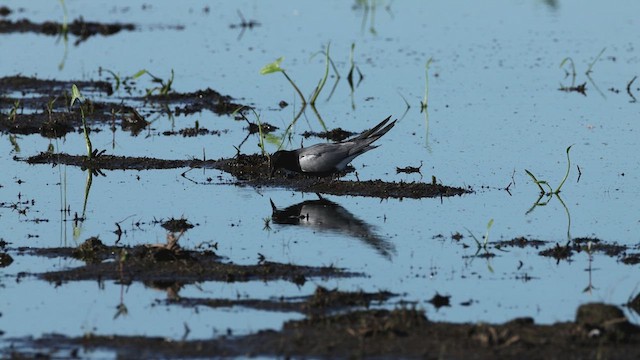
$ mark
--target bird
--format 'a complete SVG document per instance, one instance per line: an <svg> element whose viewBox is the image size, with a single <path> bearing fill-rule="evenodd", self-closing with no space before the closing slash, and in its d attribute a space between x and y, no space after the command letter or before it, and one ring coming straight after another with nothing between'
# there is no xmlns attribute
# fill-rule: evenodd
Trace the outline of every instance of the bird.
<svg viewBox="0 0 640 360"><path fill-rule="evenodd" d="M293 150L280 150L271 155L271 160L270 164L272 177L278 169L283 168L290 171L317 176L329 176L343 171L352 160L358 156L379 146L370 145L387 133L395 124L397 119L389 123L391 116L389 116L374 127L353 138L335 143L321 143Z"/></svg>

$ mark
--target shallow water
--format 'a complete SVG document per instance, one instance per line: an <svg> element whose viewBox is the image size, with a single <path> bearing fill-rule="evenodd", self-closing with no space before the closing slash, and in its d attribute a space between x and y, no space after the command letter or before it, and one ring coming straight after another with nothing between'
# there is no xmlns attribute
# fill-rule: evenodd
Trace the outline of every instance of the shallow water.
<svg viewBox="0 0 640 360"><path fill-rule="evenodd" d="M638 107L626 93L626 84L636 75L640 58L637 51L638 4L573 1L463 2L379 2L367 13L353 2L249 2L217 4L205 12L206 3L155 2L147 9L118 2L66 2L70 19L135 23L140 29L108 37L96 36L77 46L52 37L29 34L0 34L0 47L12 51L0 64L2 76L20 74L56 79L109 79L97 73L100 66L128 76L143 68L164 79L174 69L176 91L192 91L209 87L254 106L265 121L284 129L299 108L298 96L280 74L259 75L260 67L284 55L282 66L308 95L324 72L324 57L312 55L331 42L331 56L342 75L333 94L325 101L336 79L330 77L316 107L328 127L360 132L391 114L401 120L379 143L382 147L354 161L359 179L430 182L432 175L445 185L473 187L475 193L461 197L399 201L352 197L328 197L367 225L393 248L387 257L359 238L332 231L274 224L266 231L264 219L271 216L270 198L280 208L317 197L281 189L255 189L222 184L231 177L216 170L195 169L188 173L195 183L180 176L185 169L146 171L112 171L93 180L83 224L74 228L73 214L83 212L86 173L74 167L31 166L12 160L14 155L25 157L45 150L51 141L36 135L18 137L19 153L10 143L8 134L0 135L1 169L0 202L33 201L24 216L9 208L0 208L0 236L11 248L73 246L94 235L113 245L116 221L126 230L119 243L130 245L165 242L166 232L152 220L184 217L197 226L186 233L180 244L189 249L207 241L218 242L218 253L239 264L256 264L259 252L269 260L306 265L334 265L367 275L348 279L313 279L300 288L288 282L208 283L183 288L181 296L233 298L239 295L262 298L311 294L317 285L344 290L388 290L402 295L389 303L392 308L402 299L426 308L429 319L458 322L500 322L519 316L531 316L540 323L570 320L579 304L598 300L621 305L636 291L638 268L596 253L589 273L589 255L581 252L565 263L538 256L536 248L510 249L491 259L475 258L476 246L467 229L480 238L491 218L490 241L525 236L564 244L568 237L594 237L638 249L638 142ZM207 338L223 332L246 333L265 328L278 328L284 320L301 318L299 314L275 313L238 308L194 310L155 304L167 295L134 282L122 295L129 314L114 318L122 289L116 283L70 282L57 287L29 276L16 281L18 272L39 272L79 264L75 261L46 260L10 252L16 261L1 272L0 327L6 338L59 332L74 336L89 332L183 337L185 322L192 338ZM111 154L178 159L231 157L246 135L245 123L207 112L170 119L163 115L139 136L107 130L92 134L93 146ZM524 170L528 169L555 187L565 174L567 146L571 145L572 169L561 194L571 218L557 199L527 215L539 192ZM24 9L10 19L62 20L62 11L57 2L7 2L7 7ZM189 138L161 136L163 130L193 126L196 120L207 129L228 130L226 134ZM574 59L578 83L587 82L587 95L557 91L572 80L559 65L566 56ZM304 130L322 131L315 114L308 108L296 127L291 147L298 147ZM346 81L351 43L356 43L354 57L365 78L352 94ZM85 150L82 135L71 134L52 143L57 151L80 154ZM429 72L428 123L419 107L425 88L425 62L433 57ZM436 293L451 295L451 307L436 309L426 302ZM244 31L228 26L240 23L237 10L261 25ZM395 166L417 166L423 161L422 175L395 173ZM257 136L251 136L241 149L248 154L259 151ZM603 48L607 48L594 64L589 79L583 74ZM141 88L153 86L145 77L137 81ZM459 242L450 239L456 231L466 236ZM72 209L67 217L59 210L67 205ZM291 104L280 111L281 99ZM403 96L411 105L406 114ZM216 184L202 185L211 176ZM640 96L636 82L631 91ZM46 320L33 324L28 318Z"/></svg>

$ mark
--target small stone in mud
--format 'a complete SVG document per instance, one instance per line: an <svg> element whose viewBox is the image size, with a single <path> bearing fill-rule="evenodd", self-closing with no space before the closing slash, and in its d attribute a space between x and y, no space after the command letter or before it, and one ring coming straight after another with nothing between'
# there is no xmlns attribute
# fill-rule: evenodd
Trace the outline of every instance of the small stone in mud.
<svg viewBox="0 0 640 360"><path fill-rule="evenodd" d="M625 264L630 265L634 265L640 263L640 253L636 253L634 254L628 254L621 259L621 261Z"/></svg>
<svg viewBox="0 0 640 360"><path fill-rule="evenodd" d="M451 296L445 296L441 295L437 292L428 302L432 304L437 310L441 307L448 307L450 306L450 302Z"/></svg>
<svg viewBox="0 0 640 360"><path fill-rule="evenodd" d="M6 267L10 265L13 261L13 259L9 254L5 253L0 253L0 267Z"/></svg>
<svg viewBox="0 0 640 360"><path fill-rule="evenodd" d="M1 6L0 9L0 16L8 16L12 12L9 8L5 6Z"/></svg>
<svg viewBox="0 0 640 360"><path fill-rule="evenodd" d="M573 252L569 245L561 246L556 242L556 246L552 248L544 250L539 253L542 256L553 257L558 261L570 258L572 256Z"/></svg>
<svg viewBox="0 0 640 360"><path fill-rule="evenodd" d="M576 318L576 322L584 328L587 332L587 336L591 338L596 337L605 336L610 340L616 341L623 340L631 333L640 333L640 328L630 323L621 309L613 305L601 303L588 303L580 306L577 311Z"/></svg>
<svg viewBox="0 0 640 360"><path fill-rule="evenodd" d="M194 226L185 219L175 219L173 218L161 224L162 227L169 231L174 232L183 232L188 230L194 227Z"/></svg>
<svg viewBox="0 0 640 360"><path fill-rule="evenodd" d="M104 253L107 248L97 237L90 237L77 248L73 251L72 256L76 258L84 261L88 263L98 263L102 261L106 257Z"/></svg>

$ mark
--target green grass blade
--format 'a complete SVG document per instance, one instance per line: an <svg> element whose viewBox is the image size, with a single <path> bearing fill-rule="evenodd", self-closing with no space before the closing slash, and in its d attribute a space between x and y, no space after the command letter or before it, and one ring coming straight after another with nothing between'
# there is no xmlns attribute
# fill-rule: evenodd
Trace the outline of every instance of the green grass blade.
<svg viewBox="0 0 640 360"><path fill-rule="evenodd" d="M567 159L567 170L565 175L562 181L554 193L556 194L559 193L562 187L566 181L569 175L571 167L571 162L569 153L571 148L574 145L570 145L572 146L567 147L566 151Z"/></svg>
<svg viewBox="0 0 640 360"><path fill-rule="evenodd" d="M541 192L541 193L545 193L545 191L540 184L540 183L537 179L529 170L525 169L525 172L531 177L534 182L539 188Z"/></svg>
<svg viewBox="0 0 640 360"><path fill-rule="evenodd" d="M266 65L260 70L260 75L265 75L277 72L282 72L285 70L280 67L280 63L284 60L284 57L280 57L273 62Z"/></svg>

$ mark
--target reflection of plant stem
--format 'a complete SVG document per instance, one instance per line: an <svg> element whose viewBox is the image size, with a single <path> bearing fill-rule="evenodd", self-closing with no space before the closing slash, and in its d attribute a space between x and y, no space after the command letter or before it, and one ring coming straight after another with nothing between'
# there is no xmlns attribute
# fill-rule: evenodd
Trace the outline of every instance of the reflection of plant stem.
<svg viewBox="0 0 640 360"><path fill-rule="evenodd" d="M560 202L564 208L568 219L567 234L567 239L569 243L571 240L570 230L571 226L571 218L569 210L565 203L562 199L560 195L557 193L555 194L554 194Z"/></svg>
<svg viewBox="0 0 640 360"><path fill-rule="evenodd" d="M304 96L300 90L297 86L292 80L286 73L283 69L282 73L291 84L302 99L303 107L306 103L306 100Z"/></svg>
<svg viewBox="0 0 640 360"><path fill-rule="evenodd" d="M61 28L61 36L63 40L64 46L64 54L62 60L58 66L59 70L63 70L66 60L68 52L68 15L66 7L64 0L60 0L63 12L63 20Z"/></svg>
<svg viewBox="0 0 640 360"><path fill-rule="evenodd" d="M575 65L571 57L567 57L563 59L560 65L560 68L564 68L563 67L566 62L569 62L571 67L571 72L572 78L571 87L574 87L575 85L576 73L575 69ZM566 72L567 76L569 73L570 72Z"/></svg>
<svg viewBox="0 0 640 360"><path fill-rule="evenodd" d="M322 127L325 132L328 132L328 130L322 118L317 109L314 105L311 105L311 108L318 119Z"/></svg>
<svg viewBox="0 0 640 360"><path fill-rule="evenodd" d="M590 241L587 245L588 262L588 266L587 270L588 274L588 283L587 287L583 290L583 293L587 293L591 294L593 290L597 288L592 284L592 264L593 258L590 247L591 247Z"/></svg>
<svg viewBox="0 0 640 360"><path fill-rule="evenodd" d="M566 204L561 197L559 193L541 193L537 200L534 203L525 214L526 215L530 214L536 207L541 206L545 206L552 200L554 196L559 200L564 209L567 216L568 221L567 230L567 239L569 243L571 240L570 230L571 228L571 219L570 212ZM539 202L544 196L548 196L548 200L543 202Z"/></svg>
<svg viewBox="0 0 640 360"><path fill-rule="evenodd" d="M586 76L589 81L594 87L602 97L606 99L606 97L605 95L597 85L593 79L591 77L589 73L587 73Z"/></svg>
<svg viewBox="0 0 640 360"><path fill-rule="evenodd" d="M83 207L82 218L85 218L86 210L87 205L90 191L92 184L93 173L91 169L87 169L87 176L85 188L84 200Z"/></svg>
<svg viewBox="0 0 640 360"><path fill-rule="evenodd" d="M595 64L606 50L606 46L605 48L603 48L593 61L588 67L588 68L585 73L587 75L589 75L592 71L592 69Z"/></svg>
<svg viewBox="0 0 640 360"><path fill-rule="evenodd" d="M310 99L310 103L313 107L315 104L315 102L325 84L328 77L329 71L330 59L329 55L330 47L330 42L327 46L325 53L325 71L324 75L313 93Z"/></svg>
<svg viewBox="0 0 640 360"><path fill-rule="evenodd" d="M426 109L424 110L425 118L425 146L429 153L431 153L431 148L429 144L429 114L428 109Z"/></svg>
<svg viewBox="0 0 640 360"><path fill-rule="evenodd" d="M277 150L281 149L284 143L287 136L291 130L293 126L298 120L304 111L306 107L306 104L303 104L299 111L295 116L292 122L288 125L283 134L282 139L279 146Z"/></svg>

